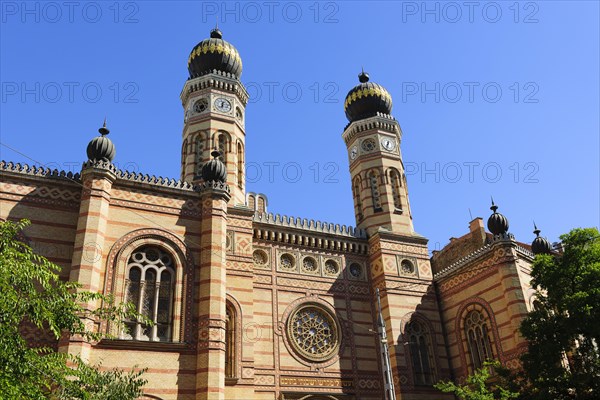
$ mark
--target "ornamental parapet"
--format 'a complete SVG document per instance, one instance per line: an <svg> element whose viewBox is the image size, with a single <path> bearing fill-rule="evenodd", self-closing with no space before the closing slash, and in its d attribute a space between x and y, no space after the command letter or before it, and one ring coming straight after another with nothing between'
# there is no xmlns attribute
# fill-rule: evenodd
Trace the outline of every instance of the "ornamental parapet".
<svg viewBox="0 0 600 400"><path fill-rule="evenodd" d="M243 85L233 74L216 70L214 70L210 73L199 77L191 78L187 81L182 91L180 97L183 105L187 104L189 97L192 93L206 89L216 89L236 94L242 102L245 107L249 99L249 94Z"/></svg>
<svg viewBox="0 0 600 400"><path fill-rule="evenodd" d="M318 248L343 252L350 252L360 254L367 254L368 249L367 234L365 230L343 225L324 222L270 213L255 212L253 220L254 239L278 242L295 245Z"/></svg>

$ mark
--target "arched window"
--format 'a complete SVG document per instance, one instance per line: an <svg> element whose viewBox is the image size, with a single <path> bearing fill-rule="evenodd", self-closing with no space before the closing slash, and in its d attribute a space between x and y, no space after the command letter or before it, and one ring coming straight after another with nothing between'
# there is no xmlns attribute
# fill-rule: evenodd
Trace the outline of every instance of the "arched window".
<svg viewBox="0 0 600 400"><path fill-rule="evenodd" d="M227 161L228 142L227 137L225 133L220 133L218 137L217 144L217 148L220 153L221 153L220 160L224 163L228 162Z"/></svg>
<svg viewBox="0 0 600 400"><path fill-rule="evenodd" d="M127 277L125 291L125 301L130 302L135 306L138 312L154 322L154 327L135 320L125 320L126 332L122 333L122 338L127 339L146 341L170 341L172 332L172 319L174 290L173 286L175 275L173 258L160 248L153 246L145 246L134 251L129 259L127 267Z"/></svg>
<svg viewBox="0 0 600 400"><path fill-rule="evenodd" d="M244 161L244 155L243 148L242 144L238 142L237 149L237 159L238 163L237 172L238 186L243 189L243 185Z"/></svg>
<svg viewBox="0 0 600 400"><path fill-rule="evenodd" d="M201 176L203 164L204 148L204 141L202 137L203 136L199 134L196 139L195 148L196 174L197 176Z"/></svg>
<svg viewBox="0 0 600 400"><path fill-rule="evenodd" d="M400 192L401 184L400 176L398 171L394 169L390 169L390 174L389 174L392 191L394 206L396 210L402 210L401 195L401 190Z"/></svg>
<svg viewBox="0 0 600 400"><path fill-rule="evenodd" d="M430 385L434 383L434 365L433 354L431 344L431 335L425 324L417 320L412 320L406 327L405 332L405 336L408 340L411 362L414 374L415 385Z"/></svg>
<svg viewBox="0 0 600 400"><path fill-rule="evenodd" d="M371 171L369 174L369 183L371 188L371 192L374 210L376 212L382 211L382 209L379 188L378 177L375 171Z"/></svg>
<svg viewBox="0 0 600 400"><path fill-rule="evenodd" d="M465 318L465 332L467 339L468 348L474 369L481 368L485 360L493 359L493 355L489 327L483 314L477 310L471 310Z"/></svg>
<svg viewBox="0 0 600 400"><path fill-rule="evenodd" d="M353 194L355 199L356 209L356 215L358 216L358 220L362 220L363 218L363 210L361 196L361 184L360 177L357 176L354 181L353 188Z"/></svg>
<svg viewBox="0 0 600 400"><path fill-rule="evenodd" d="M262 196L258 196L257 199L257 210L262 213L266 212L266 205L265 200Z"/></svg>
<svg viewBox="0 0 600 400"><path fill-rule="evenodd" d="M235 309L227 302L226 311L226 322L225 329L226 333L225 342L225 378L235 378L236 376L236 327L236 319Z"/></svg>
<svg viewBox="0 0 600 400"><path fill-rule="evenodd" d="M182 150L181 155L182 159L182 163L185 165L187 153L187 146L188 144L187 139L183 142L182 146Z"/></svg>

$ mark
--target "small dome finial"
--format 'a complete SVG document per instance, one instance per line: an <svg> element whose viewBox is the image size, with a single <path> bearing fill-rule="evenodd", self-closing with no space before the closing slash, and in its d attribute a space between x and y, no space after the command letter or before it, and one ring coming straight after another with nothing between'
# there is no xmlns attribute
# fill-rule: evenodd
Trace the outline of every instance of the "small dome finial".
<svg viewBox="0 0 600 400"><path fill-rule="evenodd" d="M214 158L205 164L202 169L202 177L205 182L220 182L225 183L227 179L227 171L226 166L219 158L222 153L215 149L210 153Z"/></svg>
<svg viewBox="0 0 600 400"><path fill-rule="evenodd" d="M536 236L532 242L531 245L532 252L536 255L541 254L551 254L552 250L552 247L549 241L545 238L540 236L540 232L541 232L534 222L534 233Z"/></svg>
<svg viewBox="0 0 600 400"><path fill-rule="evenodd" d="M358 76L359 78L359 82L364 83L368 82L369 80L369 75L363 70L365 69L361 67L361 72Z"/></svg>
<svg viewBox="0 0 600 400"><path fill-rule="evenodd" d="M222 33L218 27L218 17L217 19L216 24L214 29L210 31L210 37L216 39L222 39Z"/></svg>
<svg viewBox="0 0 600 400"><path fill-rule="evenodd" d="M104 136L110 133L109 129L106 126L106 116L104 119L103 126L97 131L103 136Z"/></svg>
<svg viewBox="0 0 600 400"><path fill-rule="evenodd" d="M488 219L487 224L489 231L494 235L503 235L507 234L509 227L509 223L507 218L503 215L497 212L498 206L496 206L492 197L492 206L489 208L494 212Z"/></svg>

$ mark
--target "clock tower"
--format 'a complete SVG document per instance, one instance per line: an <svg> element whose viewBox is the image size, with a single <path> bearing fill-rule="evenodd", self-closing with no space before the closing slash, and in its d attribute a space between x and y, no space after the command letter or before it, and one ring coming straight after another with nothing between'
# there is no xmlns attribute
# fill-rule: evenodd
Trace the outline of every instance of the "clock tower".
<svg viewBox="0 0 600 400"><path fill-rule="evenodd" d="M405 235L413 235L414 233L405 175L400 148L402 133L399 123L391 116L392 102L390 94L382 86L369 81L369 76L363 71L359 76L360 83L349 92L344 103L345 112L349 122L344 131L343 136L348 152L357 226L371 233L380 229Z"/></svg>
<svg viewBox="0 0 600 400"><path fill-rule="evenodd" d="M245 204L245 110L248 100L248 94L240 79L242 71L242 61L236 48L222 39L222 32L216 27L210 34L210 38L203 40L193 48L188 60L189 78L185 84L181 94L184 116L183 140L181 158L181 179L197 183L202 180L201 172L203 165L211 159L211 152L216 149L221 153L221 161L227 165L227 183L231 190L231 205Z"/></svg>

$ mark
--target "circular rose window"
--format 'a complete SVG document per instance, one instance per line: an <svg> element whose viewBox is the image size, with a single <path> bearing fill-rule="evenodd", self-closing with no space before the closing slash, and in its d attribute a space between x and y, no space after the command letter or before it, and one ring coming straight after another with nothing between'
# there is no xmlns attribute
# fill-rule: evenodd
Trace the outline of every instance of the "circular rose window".
<svg viewBox="0 0 600 400"><path fill-rule="evenodd" d="M338 351L340 340L340 336L337 324L335 319L331 313L320 307L313 305L306 305L297 309L290 317L288 321L288 331L289 339L296 351L302 356L313 361L324 361L333 356Z"/></svg>

